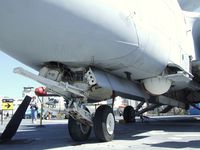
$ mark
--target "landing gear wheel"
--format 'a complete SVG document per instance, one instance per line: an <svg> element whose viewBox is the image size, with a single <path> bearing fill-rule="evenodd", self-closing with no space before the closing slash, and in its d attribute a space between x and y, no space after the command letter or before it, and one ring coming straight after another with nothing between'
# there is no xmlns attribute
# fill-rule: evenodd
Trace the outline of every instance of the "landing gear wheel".
<svg viewBox="0 0 200 150"><path fill-rule="evenodd" d="M68 126L69 133L71 137L74 141L77 141L82 142L80 141L85 141L89 138L91 131L92 127L88 125L83 124L79 122L70 116L69 115ZM86 110L88 110L87 108Z"/></svg>
<svg viewBox="0 0 200 150"><path fill-rule="evenodd" d="M128 106L126 107L125 108L123 114L123 118L126 123L132 123L136 122L135 117L135 111L133 107L132 106Z"/></svg>
<svg viewBox="0 0 200 150"><path fill-rule="evenodd" d="M101 106L97 108L94 118L94 131L96 136L99 141L104 142L110 141L114 138L114 134L115 120L113 113L112 108L106 105L101 105Z"/></svg>

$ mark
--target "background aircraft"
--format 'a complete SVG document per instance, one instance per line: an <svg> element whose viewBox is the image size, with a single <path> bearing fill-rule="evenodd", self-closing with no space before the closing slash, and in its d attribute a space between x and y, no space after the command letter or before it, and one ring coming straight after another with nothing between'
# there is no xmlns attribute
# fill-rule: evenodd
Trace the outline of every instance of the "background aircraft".
<svg viewBox="0 0 200 150"><path fill-rule="evenodd" d="M199 6L199 1L179 1L184 11L180 7L178 1L172 0L156 0L152 1L140 0L121 0L117 1L113 0L85 0L84 2L80 0L37 0L33 1L19 0L17 1L5 0L0 2L0 48L4 52L38 71L38 76L21 68L16 68L15 72L21 74L45 85L48 90L64 97L66 101L66 106L70 115L68 126L69 132L72 138L77 141L83 141L88 139L93 126L97 138L101 141L109 141L113 139L115 122L113 112L111 106L103 105L97 108L94 118L85 106L85 104L101 101L106 99L113 98L113 103L116 96L142 101L135 110L130 106L126 107L124 111L124 120L127 122L135 122L135 116L164 105L167 107L162 112L168 112L171 108L176 107L187 109L192 105L199 102L200 78L199 68L200 64L199 60L200 56L199 50L200 46L198 41L200 33L198 29L199 25L199 17L197 13L186 12L186 10L197 9L194 7ZM146 102L148 103L147 107L141 110L142 105Z"/></svg>

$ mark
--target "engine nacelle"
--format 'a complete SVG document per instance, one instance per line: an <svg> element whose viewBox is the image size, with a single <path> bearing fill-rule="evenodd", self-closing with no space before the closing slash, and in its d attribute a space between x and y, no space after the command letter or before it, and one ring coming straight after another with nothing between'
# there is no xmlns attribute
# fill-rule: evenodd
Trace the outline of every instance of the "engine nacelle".
<svg viewBox="0 0 200 150"><path fill-rule="evenodd" d="M166 93L169 89L171 87L172 81L166 78L162 77L153 77L155 78L150 78L143 80L143 82L145 89L149 92L154 95L160 95Z"/></svg>

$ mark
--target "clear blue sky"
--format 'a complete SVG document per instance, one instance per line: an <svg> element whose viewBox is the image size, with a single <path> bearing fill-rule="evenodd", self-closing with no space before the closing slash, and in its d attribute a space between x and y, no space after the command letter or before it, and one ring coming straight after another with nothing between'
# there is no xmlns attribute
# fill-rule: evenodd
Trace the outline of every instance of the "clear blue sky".
<svg viewBox="0 0 200 150"><path fill-rule="evenodd" d="M26 66L2 52L0 50L0 96L5 96L11 98L21 98L22 96L23 87L31 86L36 87L42 86L40 84L35 82L30 79L24 77L20 75L13 73L13 69L17 67L22 67L34 73L38 73L37 72Z"/></svg>

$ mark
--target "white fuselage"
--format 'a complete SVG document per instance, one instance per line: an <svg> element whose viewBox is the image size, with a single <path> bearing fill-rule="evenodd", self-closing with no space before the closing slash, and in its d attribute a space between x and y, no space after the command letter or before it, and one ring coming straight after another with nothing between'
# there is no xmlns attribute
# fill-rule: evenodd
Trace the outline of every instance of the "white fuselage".
<svg viewBox="0 0 200 150"><path fill-rule="evenodd" d="M194 54L185 50L185 46L186 32L184 18L177 2L173 0L156 0L152 1L142 0L83 0L31 0L33 1L21 0L16 1L10 0L0 1L0 49L9 55L29 66L38 70L46 62L54 61L63 63L69 67L83 67L91 65L121 76L125 75L124 72L130 72L133 79L143 79L159 75L166 67L170 62L182 66L181 59L182 53Z"/></svg>

